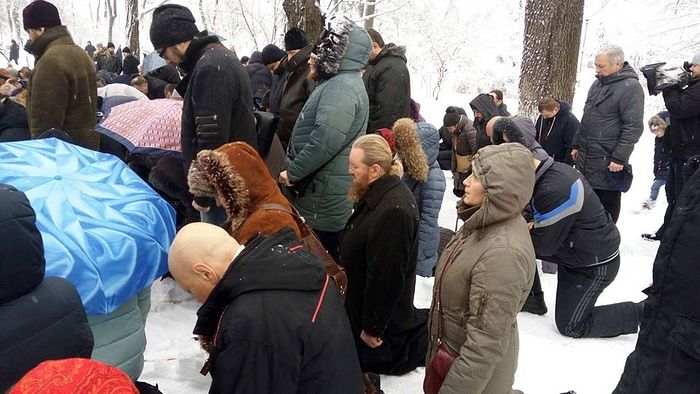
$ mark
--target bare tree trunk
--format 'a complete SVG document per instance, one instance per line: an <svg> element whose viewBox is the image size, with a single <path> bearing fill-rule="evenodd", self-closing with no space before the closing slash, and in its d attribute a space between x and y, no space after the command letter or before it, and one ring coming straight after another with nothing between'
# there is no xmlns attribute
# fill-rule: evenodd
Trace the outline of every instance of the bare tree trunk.
<svg viewBox="0 0 700 394"><path fill-rule="evenodd" d="M23 32L22 26L20 24L21 19L19 14L20 10L20 5L15 1L12 8L12 19L11 24L14 28L13 34L20 46L23 46L23 41L21 32Z"/></svg>
<svg viewBox="0 0 700 394"><path fill-rule="evenodd" d="M107 8L108 24L108 41L111 42L113 41L113 30L115 21L117 17L116 0L104 0Z"/></svg>
<svg viewBox="0 0 700 394"><path fill-rule="evenodd" d="M204 10L203 0L199 0L199 9L201 17L203 28L204 26L204 30L209 30L209 25L208 27L206 16Z"/></svg>
<svg viewBox="0 0 700 394"><path fill-rule="evenodd" d="M283 0L283 8L287 17L288 23L288 28L296 27L305 31L310 42L314 42L319 35L323 28L325 23L325 18L317 5L315 0Z"/></svg>
<svg viewBox="0 0 700 394"><path fill-rule="evenodd" d="M525 116L534 117L538 115L538 101L545 97L552 97L559 100L572 101L574 94L583 14L584 0L559 1L555 0L527 0L525 14L524 47L521 68L519 113Z"/></svg>
<svg viewBox="0 0 700 394"><path fill-rule="evenodd" d="M126 0L127 24L126 23L128 45L136 59L140 59L140 48L139 25L139 7L138 0Z"/></svg>
<svg viewBox="0 0 700 394"><path fill-rule="evenodd" d="M364 8L364 12L362 16L363 18L369 16L369 17L364 20L364 25L365 29L372 29L373 27L374 20L374 16L371 16L375 14L376 3L373 1L365 4Z"/></svg>

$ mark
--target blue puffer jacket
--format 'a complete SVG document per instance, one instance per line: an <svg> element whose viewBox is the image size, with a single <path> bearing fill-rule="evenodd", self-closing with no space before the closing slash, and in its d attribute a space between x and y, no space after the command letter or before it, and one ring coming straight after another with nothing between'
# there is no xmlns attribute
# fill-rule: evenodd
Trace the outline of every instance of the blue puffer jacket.
<svg viewBox="0 0 700 394"><path fill-rule="evenodd" d="M436 265L438 258L439 230L438 219L446 184L444 173L440 168L438 161L440 136L436 128L431 123L423 122L417 124L417 130L422 148L426 155L429 169L427 181L422 183L412 178L409 171L405 172L402 179L413 193L418 205L420 215L419 234L419 247L416 274L426 277L433 277L433 269Z"/></svg>

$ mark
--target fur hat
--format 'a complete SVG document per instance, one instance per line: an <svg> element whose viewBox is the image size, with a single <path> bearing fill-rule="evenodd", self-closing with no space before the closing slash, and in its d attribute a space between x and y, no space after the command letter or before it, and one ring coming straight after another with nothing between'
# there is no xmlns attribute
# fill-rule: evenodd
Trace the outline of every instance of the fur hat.
<svg viewBox="0 0 700 394"><path fill-rule="evenodd" d="M286 32L284 37L285 47L285 51L289 51L294 50L301 49L308 45L308 41L307 36L304 30L297 28L293 28Z"/></svg>
<svg viewBox="0 0 700 394"><path fill-rule="evenodd" d="M700 65L700 52L697 52L694 56L692 60L692 63L695 64Z"/></svg>
<svg viewBox="0 0 700 394"><path fill-rule="evenodd" d="M50 28L62 25L58 10L52 3L42 0L37 0L28 4L23 10L23 25L24 29L37 28Z"/></svg>
<svg viewBox="0 0 700 394"><path fill-rule="evenodd" d="M167 4L160 6L154 10L150 30L150 39L154 49L158 50L193 39L199 32L193 15L187 7L173 4Z"/></svg>
<svg viewBox="0 0 700 394"><path fill-rule="evenodd" d="M460 117L460 115L456 107L451 106L446 109L446 112L443 118L443 125L446 127L455 126L459 123Z"/></svg>
<svg viewBox="0 0 700 394"><path fill-rule="evenodd" d="M282 60L286 55L285 51L283 51L274 44L269 44L263 48L261 55L261 60L264 65L267 65Z"/></svg>
<svg viewBox="0 0 700 394"><path fill-rule="evenodd" d="M239 243L243 244L259 232L270 234L278 231L284 227L291 227L301 240L300 231L291 213L291 206L278 187L258 153L248 144L241 142L234 142L222 146L214 150L204 150L199 152L189 171L188 180L190 191L195 197L218 197L227 213L227 221L222 225ZM263 204L279 204L289 212L276 209L257 209Z"/></svg>
<svg viewBox="0 0 700 394"><path fill-rule="evenodd" d="M416 124L411 118L403 118L397 120L394 124L393 129L395 136L398 155L407 173L415 180L422 183L427 181L429 169L427 156L422 147L418 133Z"/></svg>

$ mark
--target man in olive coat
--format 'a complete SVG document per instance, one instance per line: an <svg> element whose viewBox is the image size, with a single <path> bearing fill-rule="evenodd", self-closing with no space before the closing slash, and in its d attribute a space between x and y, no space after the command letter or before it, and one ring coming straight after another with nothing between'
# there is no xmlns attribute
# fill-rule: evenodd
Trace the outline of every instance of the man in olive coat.
<svg viewBox="0 0 700 394"><path fill-rule="evenodd" d="M67 133L75 144L95 150L99 148L99 134L93 130L96 123L96 108L97 96L95 67L83 49L74 44L66 27L62 26L57 8L49 2L39 0L31 3L23 9L23 23L30 40L29 49L36 59L35 67L32 72L28 87L27 108L32 138L36 138L51 128L59 129Z"/></svg>

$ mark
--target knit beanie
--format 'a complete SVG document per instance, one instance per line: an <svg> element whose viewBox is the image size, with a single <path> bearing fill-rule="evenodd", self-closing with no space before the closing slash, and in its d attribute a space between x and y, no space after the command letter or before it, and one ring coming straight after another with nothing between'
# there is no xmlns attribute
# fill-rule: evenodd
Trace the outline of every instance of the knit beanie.
<svg viewBox="0 0 700 394"><path fill-rule="evenodd" d="M115 48L115 47L114 43L110 42L108 42L106 48Z"/></svg>
<svg viewBox="0 0 700 394"><path fill-rule="evenodd" d="M154 10L150 30L150 39L154 49L158 50L193 39L199 32L193 15L189 9L181 5L167 4L158 7Z"/></svg>
<svg viewBox="0 0 700 394"><path fill-rule="evenodd" d="M42 27L46 29L62 25L57 8L52 4L46 1L41 0L37 0L28 4L23 10L23 26L25 30L32 28L36 29Z"/></svg>
<svg viewBox="0 0 700 394"><path fill-rule="evenodd" d="M455 107L451 106L446 109L446 112L443 119L443 125L446 127L455 126L459 123L460 117L460 115Z"/></svg>
<svg viewBox="0 0 700 394"><path fill-rule="evenodd" d="M262 64L267 65L282 60L286 55L285 51L282 50L273 44L269 44L263 48L261 55Z"/></svg>
<svg viewBox="0 0 700 394"><path fill-rule="evenodd" d="M289 51L294 50L301 49L308 45L308 40L305 31L298 28L292 28L286 33L284 38L285 46L285 51Z"/></svg>
<svg viewBox="0 0 700 394"><path fill-rule="evenodd" d="M692 60L692 63L695 64L700 65L700 52L697 52L694 56Z"/></svg>

